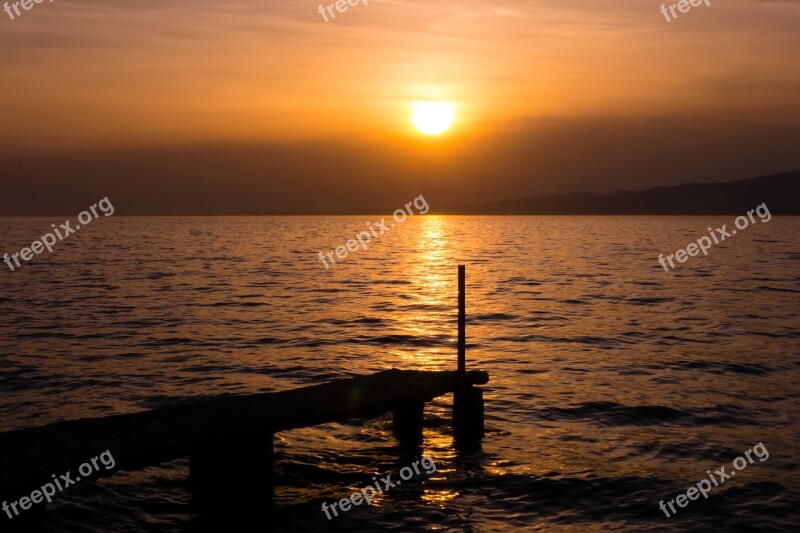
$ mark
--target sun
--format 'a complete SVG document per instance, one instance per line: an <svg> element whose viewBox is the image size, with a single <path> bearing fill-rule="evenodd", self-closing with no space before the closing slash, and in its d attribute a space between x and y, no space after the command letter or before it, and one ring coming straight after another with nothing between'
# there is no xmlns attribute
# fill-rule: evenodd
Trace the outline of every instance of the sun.
<svg viewBox="0 0 800 533"><path fill-rule="evenodd" d="M412 102L412 112L411 121L413 125L419 132L430 135L438 135L448 130L455 121L455 105L449 102L435 101Z"/></svg>

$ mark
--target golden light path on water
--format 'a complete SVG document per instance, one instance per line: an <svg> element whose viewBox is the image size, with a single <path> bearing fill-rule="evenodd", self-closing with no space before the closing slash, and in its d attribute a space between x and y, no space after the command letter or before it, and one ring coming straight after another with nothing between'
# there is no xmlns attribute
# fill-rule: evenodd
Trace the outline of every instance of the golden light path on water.
<svg viewBox="0 0 800 533"><path fill-rule="evenodd" d="M413 290L409 297L415 310L402 318L401 326L405 334L412 335L422 338L430 337L439 333L442 313L439 309L447 309L453 306L451 292L454 282L453 276L439 269L430 266L446 263L448 240L443 235L447 223L445 217L429 216L419 220L419 229L414 248L416 253L407 259L413 285ZM417 351L410 353L406 351L397 354L401 361L411 363L423 370L442 370L451 368L449 350L431 347L421 347Z"/></svg>

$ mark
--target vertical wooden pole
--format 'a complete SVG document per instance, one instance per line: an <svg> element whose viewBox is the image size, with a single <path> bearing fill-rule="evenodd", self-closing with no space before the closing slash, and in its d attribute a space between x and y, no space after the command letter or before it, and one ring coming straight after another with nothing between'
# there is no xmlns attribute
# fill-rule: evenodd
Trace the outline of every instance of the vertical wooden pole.
<svg viewBox="0 0 800 533"><path fill-rule="evenodd" d="M466 338L465 331L466 321L465 298L465 265L458 265L458 272L458 382L454 390L453 405L453 426L456 448L465 451L472 451L480 449L481 441L484 431L484 412L483 391L466 382L466 359L465 354Z"/></svg>
<svg viewBox="0 0 800 533"><path fill-rule="evenodd" d="M458 288L459 292L458 297L458 371L460 379L464 377L466 368L465 349L465 325L466 320L465 313L465 265L458 265Z"/></svg>

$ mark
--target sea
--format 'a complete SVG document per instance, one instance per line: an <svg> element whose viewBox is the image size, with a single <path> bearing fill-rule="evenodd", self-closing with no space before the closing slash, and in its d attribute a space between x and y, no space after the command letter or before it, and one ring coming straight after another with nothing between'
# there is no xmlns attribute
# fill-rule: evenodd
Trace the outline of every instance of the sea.
<svg viewBox="0 0 800 533"><path fill-rule="evenodd" d="M0 263L0 432L82 418L135 412L225 395L280 391L388 369L456 370L457 265L466 265L467 369L488 371L491 380L484 387L486 433L480 451L457 451L453 445L450 395L426 406L423 450L437 467L381 494L368 506L362 504L329 519L320 507L339 500L412 463L393 438L391 415L276 433L274 486L263 490L264 510L248 527L229 531L429 531L476 532L535 531L797 531L800 516L800 218L776 216L760 221L667 271L657 261L725 224L732 229L735 216L694 217L600 216L411 216L400 224L383 215L352 217L128 217L117 214L97 219L13 271ZM49 506L45 520L52 531L201 531L208 527L202 507L193 502L187 457L168 463L68 487ZM0 218L0 253L19 253L63 218ZM668 515L659 507L725 467L757 446L764 451L722 483ZM384 218L395 227L327 267L319 258ZM246 467L247 456L231 456L232 469Z"/></svg>

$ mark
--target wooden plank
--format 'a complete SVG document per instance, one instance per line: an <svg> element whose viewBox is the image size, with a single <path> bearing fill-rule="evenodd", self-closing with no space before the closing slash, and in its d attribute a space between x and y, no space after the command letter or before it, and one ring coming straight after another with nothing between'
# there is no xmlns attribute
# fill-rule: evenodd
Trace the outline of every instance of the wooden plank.
<svg viewBox="0 0 800 533"><path fill-rule="evenodd" d="M185 456L204 443L224 438L228 439L243 438L267 430L273 432L356 418L374 417L417 401L427 402L438 396L454 391L459 381L457 372L440 372L389 370L374 374L281 392L216 398L186 405L166 407L139 413L61 422L39 427L0 433L0 492L6 493L7 489L40 485L50 480L52 474L59 475L68 471L76 472L79 466L107 449L116 460L116 469L131 470ZM489 378L486 372L472 371L466 373L466 382L473 384L486 384ZM113 473L101 469L100 476Z"/></svg>

